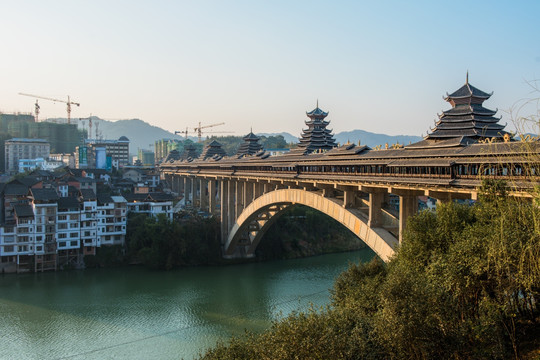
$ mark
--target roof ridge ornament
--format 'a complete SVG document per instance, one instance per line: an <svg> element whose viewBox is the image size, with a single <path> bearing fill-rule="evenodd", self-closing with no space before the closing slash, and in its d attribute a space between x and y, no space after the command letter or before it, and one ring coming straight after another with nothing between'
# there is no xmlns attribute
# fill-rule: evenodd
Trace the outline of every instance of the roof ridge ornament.
<svg viewBox="0 0 540 360"><path fill-rule="evenodd" d="M469 73L467 68L466 77L466 84L470 83L469 82L469 78L468 80L469 76Z"/></svg>

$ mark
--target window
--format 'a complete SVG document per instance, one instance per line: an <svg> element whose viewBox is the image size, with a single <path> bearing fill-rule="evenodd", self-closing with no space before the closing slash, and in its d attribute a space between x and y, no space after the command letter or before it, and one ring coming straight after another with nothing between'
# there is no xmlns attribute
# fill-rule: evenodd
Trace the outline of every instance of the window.
<svg viewBox="0 0 540 360"><path fill-rule="evenodd" d="M4 252L13 252L14 250L14 246L5 246L4 248Z"/></svg>
<svg viewBox="0 0 540 360"><path fill-rule="evenodd" d="M67 215L58 215L58 219L59 221L63 221L67 220Z"/></svg>
<svg viewBox="0 0 540 360"><path fill-rule="evenodd" d="M70 245L73 246L77 246L78 244L78 242L76 241L71 241Z"/></svg>
<svg viewBox="0 0 540 360"><path fill-rule="evenodd" d="M70 226L70 228L78 228L79 226L79 224L77 223L71 223Z"/></svg>
<svg viewBox="0 0 540 360"><path fill-rule="evenodd" d="M59 247L65 247L66 246L66 242L62 241L63 242L59 242Z"/></svg>
<svg viewBox="0 0 540 360"><path fill-rule="evenodd" d="M78 233L76 232L72 232L71 234L70 232L70 237L73 238L78 237Z"/></svg>
<svg viewBox="0 0 540 360"><path fill-rule="evenodd" d="M65 233L59 233L58 235L58 239L63 239L67 238L67 234Z"/></svg>

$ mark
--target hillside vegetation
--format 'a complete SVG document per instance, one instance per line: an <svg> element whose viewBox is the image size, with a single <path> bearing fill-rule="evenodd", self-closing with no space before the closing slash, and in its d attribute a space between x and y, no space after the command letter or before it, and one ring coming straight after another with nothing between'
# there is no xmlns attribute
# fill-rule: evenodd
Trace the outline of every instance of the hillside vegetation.
<svg viewBox="0 0 540 360"><path fill-rule="evenodd" d="M540 262L540 210L538 203L507 197L502 184L485 182L479 203L472 206L450 203L438 207L436 213L424 211L410 220L401 247L390 263L386 264L376 260L368 264L353 265L336 280L333 288L331 305L325 309L314 309L305 313L295 313L275 322L269 330L261 334L248 334L217 346L199 357L203 359L471 359L537 358L540 354Z"/></svg>

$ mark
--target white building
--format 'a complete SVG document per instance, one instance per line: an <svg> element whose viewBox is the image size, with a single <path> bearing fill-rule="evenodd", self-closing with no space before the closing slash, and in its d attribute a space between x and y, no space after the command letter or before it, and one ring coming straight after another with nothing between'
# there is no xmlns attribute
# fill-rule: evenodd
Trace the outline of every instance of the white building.
<svg viewBox="0 0 540 360"><path fill-rule="evenodd" d="M82 211L81 212L81 239L84 255L95 255L96 247L98 246L97 225L97 197L92 190L81 190Z"/></svg>
<svg viewBox="0 0 540 360"><path fill-rule="evenodd" d="M97 199L97 246L106 245L123 245L125 241L127 218L127 214L126 199L121 196L111 196L98 194Z"/></svg>
<svg viewBox="0 0 540 360"><path fill-rule="evenodd" d="M17 254L16 262L18 268L29 268L32 260L33 255L43 255L43 240L36 244L35 233L35 218L32 207L26 204L19 204L14 206L15 225L16 227L15 241Z"/></svg>
<svg viewBox="0 0 540 360"><path fill-rule="evenodd" d="M60 161L50 161L43 158L38 158L34 159L19 159L18 169L19 173L21 173L39 168L39 169L51 171L60 167L64 166L64 163Z"/></svg>
<svg viewBox="0 0 540 360"><path fill-rule="evenodd" d="M19 159L27 159L48 158L50 153L50 145L48 141L43 139L13 138L5 141L5 172L8 174L16 174L18 171Z"/></svg>
<svg viewBox="0 0 540 360"><path fill-rule="evenodd" d="M169 220L173 220L173 199L172 195L164 193L149 193L147 194L132 194L126 195L128 211L135 213L144 213L154 217L156 217L160 214L164 214Z"/></svg>
<svg viewBox="0 0 540 360"><path fill-rule="evenodd" d="M44 270L55 270L57 263L56 254L57 256L56 227L56 222L59 196L54 189L31 189L30 192L31 205L34 213L36 225L36 244L43 244L44 250L41 257L35 259L35 271Z"/></svg>
<svg viewBox="0 0 540 360"><path fill-rule="evenodd" d="M75 197L62 197L58 199L58 205L56 225L57 248L59 255L68 256L74 255L79 252L74 250L80 249L80 220L81 214L79 200Z"/></svg>

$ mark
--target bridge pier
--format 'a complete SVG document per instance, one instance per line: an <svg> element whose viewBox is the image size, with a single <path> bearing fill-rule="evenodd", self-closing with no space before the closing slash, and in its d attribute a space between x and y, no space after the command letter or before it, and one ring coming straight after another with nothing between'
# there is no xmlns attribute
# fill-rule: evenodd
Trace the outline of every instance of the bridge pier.
<svg viewBox="0 0 540 360"><path fill-rule="evenodd" d="M202 178L200 179L199 190L199 202L201 210L206 211L208 210L208 203L209 195L207 190L208 182L206 179Z"/></svg>
<svg viewBox="0 0 540 360"><path fill-rule="evenodd" d="M228 212L227 217L228 217L227 228L227 233L229 233L233 226L235 222L236 218L236 203L235 205L236 181L234 180L228 180L227 183L227 208Z"/></svg>
<svg viewBox="0 0 540 360"><path fill-rule="evenodd" d="M221 194L220 192L221 212L221 242L224 247L226 240L228 236L229 222L229 218L228 220L229 214L228 208L229 200L229 196L228 192L229 188L229 181L221 178L220 182Z"/></svg>
<svg viewBox="0 0 540 360"><path fill-rule="evenodd" d="M377 227L381 227L383 225L382 216L382 206L384 199L386 191L385 189L375 189L369 193L369 207L368 226L373 228Z"/></svg>
<svg viewBox="0 0 540 360"><path fill-rule="evenodd" d="M214 214L216 210L216 190L217 180L210 179L212 180L208 180L208 211L210 214Z"/></svg>
<svg viewBox="0 0 540 360"><path fill-rule="evenodd" d="M415 190L411 190L389 188L389 193L399 196L399 242L402 243L404 231L409 217L417 213L418 209L418 196L424 195L424 191Z"/></svg>

